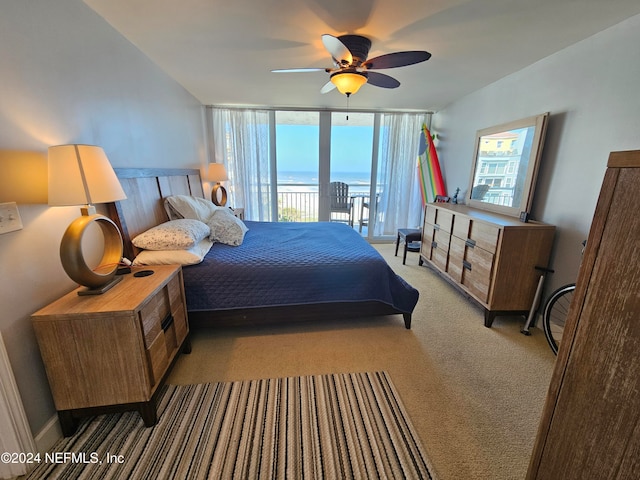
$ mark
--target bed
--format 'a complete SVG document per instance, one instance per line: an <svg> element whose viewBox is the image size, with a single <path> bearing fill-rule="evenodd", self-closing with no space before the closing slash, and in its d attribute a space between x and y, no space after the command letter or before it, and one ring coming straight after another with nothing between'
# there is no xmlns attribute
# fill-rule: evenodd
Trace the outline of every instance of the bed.
<svg viewBox="0 0 640 480"><path fill-rule="evenodd" d="M411 315L418 299L418 292L392 271L381 255L356 232L345 224L325 222L312 223L246 222L248 229L241 245L233 246L215 243L200 264L184 266L183 273L190 323L211 325L258 324L297 320L395 315L402 315L406 329L411 328ZM163 199L175 195L204 196L199 171L194 169L115 169L127 196L126 200L109 204L109 215L122 230L124 245L124 255L132 260L140 251L130 242L135 236L168 220Z"/></svg>

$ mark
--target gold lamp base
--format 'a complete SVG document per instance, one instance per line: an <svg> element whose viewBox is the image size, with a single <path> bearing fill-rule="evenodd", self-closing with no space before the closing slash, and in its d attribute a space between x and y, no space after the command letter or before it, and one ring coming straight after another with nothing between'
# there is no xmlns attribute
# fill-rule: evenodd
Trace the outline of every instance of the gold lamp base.
<svg viewBox="0 0 640 480"><path fill-rule="evenodd" d="M117 226L110 218L98 214L80 216L71 223L65 232L60 247L60 253L62 265L68 276L80 285L89 287L85 290L79 290L77 295L86 295L101 294L108 290L121 280L116 274L123 253L122 238ZM104 248L103 257L96 269L91 269L87 264L84 258L82 243L83 236L88 227L95 222L101 229L104 236Z"/></svg>
<svg viewBox="0 0 640 480"><path fill-rule="evenodd" d="M96 288L89 288L78 290L77 295L82 296L95 295L99 295L104 293L110 289L122 280L122 276L116 276L108 283L100 287Z"/></svg>
<svg viewBox="0 0 640 480"><path fill-rule="evenodd" d="M219 183L218 183L212 187L211 199L214 204L218 206L225 206L227 201L227 192L225 188ZM220 199L218 199L218 192L220 192Z"/></svg>

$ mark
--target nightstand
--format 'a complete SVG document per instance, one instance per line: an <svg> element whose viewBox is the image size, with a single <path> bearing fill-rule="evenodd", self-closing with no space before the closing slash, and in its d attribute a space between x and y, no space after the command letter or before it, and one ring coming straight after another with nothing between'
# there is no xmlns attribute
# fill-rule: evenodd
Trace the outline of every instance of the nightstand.
<svg viewBox="0 0 640 480"><path fill-rule="evenodd" d="M244 208L240 207L241 208L231 208L232 211L234 215L235 216L241 220L244 220Z"/></svg>
<svg viewBox="0 0 640 480"><path fill-rule="evenodd" d="M79 296L76 289L31 316L64 436L70 436L76 431L78 416L101 414L115 411L138 410L146 426L153 426L157 420L155 395L182 347L185 353L190 353L189 331L181 265L133 268L133 273L126 274L122 281L104 294L93 296ZM136 273L143 270L152 271L152 275L136 277Z"/></svg>

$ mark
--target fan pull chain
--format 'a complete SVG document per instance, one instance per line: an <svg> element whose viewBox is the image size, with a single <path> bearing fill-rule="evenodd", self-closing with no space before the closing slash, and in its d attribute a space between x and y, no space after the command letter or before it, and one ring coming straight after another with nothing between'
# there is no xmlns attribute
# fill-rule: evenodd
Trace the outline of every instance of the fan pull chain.
<svg viewBox="0 0 640 480"><path fill-rule="evenodd" d="M350 93L348 93L346 94L347 100L347 106L346 121L350 120L349 119L349 114L348 116L349 109L349 105Z"/></svg>

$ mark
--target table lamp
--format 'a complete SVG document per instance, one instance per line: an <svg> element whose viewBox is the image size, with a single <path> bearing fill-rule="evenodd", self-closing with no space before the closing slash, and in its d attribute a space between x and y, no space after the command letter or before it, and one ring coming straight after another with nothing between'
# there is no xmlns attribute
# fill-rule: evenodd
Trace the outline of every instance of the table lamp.
<svg viewBox="0 0 640 480"><path fill-rule="evenodd" d="M211 195L211 199L214 204L220 206L224 206L227 201L227 193L225 188L219 183L228 180L228 175L225 166L220 163L211 163L208 170L207 179L212 182L216 182L212 189ZM220 192L220 199L218 199L218 192Z"/></svg>
<svg viewBox="0 0 640 480"><path fill-rule="evenodd" d="M72 222L64 233L60 247L60 254L62 266L69 277L80 285L88 287L77 291L79 295L102 294L121 280L116 274L122 256L123 248L122 237L116 224L106 216L96 213L94 203L105 203L125 199L126 196L106 155L100 146L71 144L48 147L48 205L56 206L84 205L81 209L82 216ZM101 228L104 238L104 246L103 257L95 269L90 268L85 261L82 244L82 239L89 226L95 223Z"/></svg>

